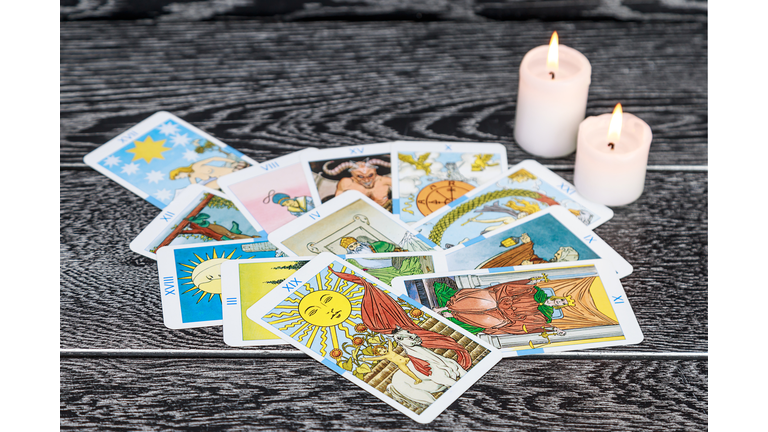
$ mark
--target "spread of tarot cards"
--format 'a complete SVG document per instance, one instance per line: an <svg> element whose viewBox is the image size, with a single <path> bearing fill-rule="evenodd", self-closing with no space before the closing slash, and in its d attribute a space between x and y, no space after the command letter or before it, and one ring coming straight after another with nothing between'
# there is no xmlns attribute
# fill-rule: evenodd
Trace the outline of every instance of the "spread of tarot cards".
<svg viewBox="0 0 768 432"><path fill-rule="evenodd" d="M289 344L417 422L427 423L436 417L504 357L636 344L644 338L620 279L632 274L632 265L591 230L613 218L613 210L582 198L574 186L534 160L508 162L504 145L493 143L402 141L323 149L308 148L259 163L170 113L158 112L87 155L84 162L162 210L129 245L132 251L157 261L159 294L165 326L171 329L222 326L224 344L236 347Z"/></svg>

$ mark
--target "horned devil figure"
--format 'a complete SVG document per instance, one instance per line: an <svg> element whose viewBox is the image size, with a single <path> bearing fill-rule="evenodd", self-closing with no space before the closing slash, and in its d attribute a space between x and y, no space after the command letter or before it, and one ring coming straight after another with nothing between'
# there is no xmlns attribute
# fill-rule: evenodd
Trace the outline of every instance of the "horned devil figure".
<svg viewBox="0 0 768 432"><path fill-rule="evenodd" d="M362 193L372 200L386 209L391 211L392 204L390 199L392 182L390 175L382 176L377 174L377 166L391 167L390 162L385 161L378 159L367 159L364 161L347 161L340 164L332 169L327 168L334 162L330 161L323 165L323 172L330 176L336 176L345 170L349 171L351 177L345 177L339 180L335 194L337 196L348 190L355 190Z"/></svg>

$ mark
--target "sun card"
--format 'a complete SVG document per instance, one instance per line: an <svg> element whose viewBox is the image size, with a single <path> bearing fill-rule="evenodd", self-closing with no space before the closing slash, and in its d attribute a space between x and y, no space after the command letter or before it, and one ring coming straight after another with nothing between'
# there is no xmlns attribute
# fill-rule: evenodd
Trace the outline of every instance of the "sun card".
<svg viewBox="0 0 768 432"><path fill-rule="evenodd" d="M256 346L286 344L283 340L257 324L246 316L246 311L260 299L301 268L308 262L311 258L286 258L282 257L230 261L224 262L221 266L221 296L224 301L222 308L223 318L223 334L224 342L231 346Z"/></svg>
<svg viewBox="0 0 768 432"><path fill-rule="evenodd" d="M439 250L436 245L359 192L350 190L269 234L269 241L291 256L312 256L326 251L337 255L356 253L361 254L392 252L409 252Z"/></svg>
<svg viewBox="0 0 768 432"><path fill-rule="evenodd" d="M570 211L591 230L610 219L614 212L608 207L588 201L579 195L574 186L534 160L526 160L516 165L492 180L474 189L413 225L435 243L446 249L461 242L472 241L481 235L492 224L508 224L548 207L560 205Z"/></svg>
<svg viewBox="0 0 768 432"><path fill-rule="evenodd" d="M527 266L452 272L423 276L398 277L393 280L393 286L406 291L407 295L502 351L505 357L634 344L641 343L643 336L623 288L613 267L603 259L561 263L541 264Z"/></svg>
<svg viewBox="0 0 768 432"><path fill-rule="evenodd" d="M191 185L175 200L158 215L130 244L131 250L155 260L157 251L165 246L229 240L236 240L256 238L266 239L267 233L256 230L237 208L223 193L198 185Z"/></svg>
<svg viewBox="0 0 768 432"><path fill-rule="evenodd" d="M307 175L311 176L322 203L324 203L348 190L357 190L390 212L392 212L391 143L374 144L346 147L323 149L304 156L303 161L304 169Z"/></svg>
<svg viewBox="0 0 768 432"><path fill-rule="evenodd" d="M429 423L500 360L500 353L489 345L404 295L399 296L375 278L330 253L322 253L252 306L246 313L249 318L324 365L419 423Z"/></svg>
<svg viewBox="0 0 768 432"><path fill-rule="evenodd" d="M504 172L507 168L507 151L503 144L443 142L397 141L392 144L393 180L393 213L406 223L413 224L460 197L469 191Z"/></svg>
<svg viewBox="0 0 768 432"><path fill-rule="evenodd" d="M244 169L221 179L219 183L221 188L240 210L253 227L268 233L312 210L320 200L312 184L312 178L305 175L301 161L302 154L314 152L316 149L305 149L288 155L263 162L256 166Z"/></svg>
<svg viewBox="0 0 768 432"><path fill-rule="evenodd" d="M170 113L162 111L154 114L85 156L85 163L161 209L163 209L190 184L198 184L219 190L218 180L225 176L258 163L217 139Z"/></svg>
<svg viewBox="0 0 768 432"><path fill-rule="evenodd" d="M425 274L448 271L446 264L443 251L432 251L430 252L377 253L369 255L361 254L343 254L338 256L353 265L365 271L388 286L394 278L400 276Z"/></svg>
<svg viewBox="0 0 768 432"><path fill-rule="evenodd" d="M632 266L613 249L589 229L572 213L561 206L553 206L540 211L508 225L503 223L488 226L483 234L472 242L464 242L444 251L447 266L452 270L509 267L550 262L565 262L592 259L605 259L612 265L620 279L632 273Z"/></svg>
<svg viewBox="0 0 768 432"><path fill-rule="evenodd" d="M158 269L164 322L167 327L176 329L222 325L222 288L221 265L230 260L249 260L255 258L275 257L276 248L264 239L248 239L229 241L164 247L157 252Z"/></svg>

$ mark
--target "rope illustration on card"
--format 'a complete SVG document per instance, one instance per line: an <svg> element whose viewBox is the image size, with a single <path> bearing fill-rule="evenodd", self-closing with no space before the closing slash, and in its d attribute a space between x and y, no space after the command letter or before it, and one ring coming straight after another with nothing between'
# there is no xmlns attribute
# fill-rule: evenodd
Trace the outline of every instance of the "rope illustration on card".
<svg viewBox="0 0 768 432"><path fill-rule="evenodd" d="M504 189L491 192L478 196L459 205L439 219L429 234L429 239L439 245L445 230L457 220L472 210L482 205L494 200L515 196L516 197L526 197L538 200L551 205L559 204L545 195L525 189Z"/></svg>

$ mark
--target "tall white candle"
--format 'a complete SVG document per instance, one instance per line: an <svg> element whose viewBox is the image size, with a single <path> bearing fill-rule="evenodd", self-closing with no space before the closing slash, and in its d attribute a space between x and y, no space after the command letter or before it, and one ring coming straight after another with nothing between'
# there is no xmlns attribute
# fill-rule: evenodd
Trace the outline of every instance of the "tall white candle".
<svg viewBox="0 0 768 432"><path fill-rule="evenodd" d="M648 158L652 135L649 125L634 115L622 112L620 103L612 113L589 117L580 124L574 172L574 185L581 195L594 202L610 206L619 206L628 204L638 199L643 192ZM614 130L617 121L619 130Z"/></svg>
<svg viewBox="0 0 768 432"><path fill-rule="evenodd" d="M551 44L537 47L529 51L524 57L520 65L518 93L514 134L515 140L527 152L541 157L552 158L565 156L576 150L576 138L579 125L585 116L589 87L591 80L591 65L586 57L577 50L557 43L557 36L555 32ZM552 45L557 57L554 64L549 55Z"/></svg>

